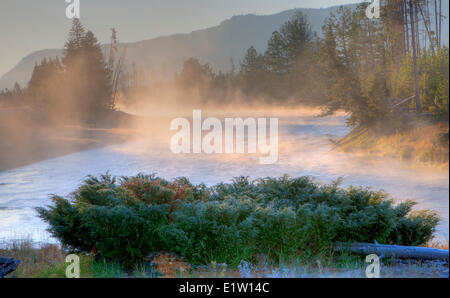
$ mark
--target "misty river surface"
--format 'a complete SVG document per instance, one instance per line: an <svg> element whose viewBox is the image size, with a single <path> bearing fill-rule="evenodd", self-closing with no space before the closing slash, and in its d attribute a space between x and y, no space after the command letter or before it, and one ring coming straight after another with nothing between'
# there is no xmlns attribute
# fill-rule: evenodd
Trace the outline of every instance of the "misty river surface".
<svg viewBox="0 0 450 298"><path fill-rule="evenodd" d="M344 187L351 185L370 187L374 190L383 190L389 193L397 202L409 199L418 202L417 209L431 209L437 212L442 219L436 233L438 240L448 240L449 194L448 172L430 171L408 168L400 162L382 159L374 160L369 157L364 158L334 150L330 139L337 140L346 134L349 130L342 115L320 118L308 114L298 117L280 116L279 139L279 161L271 165L259 165L259 155L189 154L178 155L171 153L169 143L154 144L151 138L98 149L90 150L43 161L19 168L0 172L0 242L18 239L30 239L35 241L50 242L54 241L46 231L47 225L36 216L35 208L51 204L50 194L67 195L76 189L88 174L98 175L110 171L112 175L127 176L142 173L155 173L159 176L169 179L183 176L188 178L194 183L203 183L211 185L221 182L229 182L233 177L244 176L255 178L288 174L292 176L311 176L319 183L328 183L342 177Z"/></svg>

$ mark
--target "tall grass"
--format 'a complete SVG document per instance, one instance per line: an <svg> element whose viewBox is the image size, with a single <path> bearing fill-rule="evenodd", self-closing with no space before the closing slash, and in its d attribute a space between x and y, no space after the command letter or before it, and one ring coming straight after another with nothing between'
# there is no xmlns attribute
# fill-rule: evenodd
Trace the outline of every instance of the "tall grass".
<svg viewBox="0 0 450 298"><path fill-rule="evenodd" d="M80 253L80 274L82 278L141 278L174 277L190 278L194 277L207 278L234 278L245 277L276 278L329 278L333 277L348 278L364 278L366 265L363 257L347 254L326 256L319 256L306 260L302 258L286 263L274 264L263 257L252 263L242 260L236 268L215 262L204 265L189 265L180 258L166 253L160 253L152 259L130 268L126 268L120 264ZM12 273L7 277L30 278L65 278L65 269L68 264L64 262L64 257L68 252L60 246L50 245L38 246L29 241L15 241L6 249L0 249L0 255L17 258L22 261L16 272ZM381 277L441 277L448 276L448 265L437 262L403 261L393 261L389 259L382 259ZM441 249L442 244L438 244Z"/></svg>
<svg viewBox="0 0 450 298"><path fill-rule="evenodd" d="M349 142L343 141L342 150L351 152L360 151L367 152L372 156L387 157L402 160L415 166L424 167L439 167L444 169L448 169L449 163L449 132L448 123L440 123L438 124L422 124L410 130L406 130L398 133L381 135L373 132L367 132L358 137L353 139L351 133L348 137Z"/></svg>

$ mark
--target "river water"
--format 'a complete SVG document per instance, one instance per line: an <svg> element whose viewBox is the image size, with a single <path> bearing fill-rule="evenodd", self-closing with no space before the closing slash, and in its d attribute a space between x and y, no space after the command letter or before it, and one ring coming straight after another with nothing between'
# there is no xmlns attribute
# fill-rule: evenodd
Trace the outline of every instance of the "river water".
<svg viewBox="0 0 450 298"><path fill-rule="evenodd" d="M11 240L28 239L39 242L50 242L54 241L46 231L47 225L36 216L35 208L50 204L50 194L67 195L78 187L88 174L98 175L110 171L112 175L123 176L134 175L138 173L155 173L160 176L169 179L182 176L187 177L194 183L203 183L210 185L224 181L228 181L237 176L248 176L255 178L288 174L292 176L311 176L319 183L328 183L342 177L344 186L365 186L390 193L396 202L411 199L419 203L415 209L431 209L437 212L442 218L436 233L437 240L448 240L449 194L449 172L428 171L412 169L398 161L364 158L334 150L330 139L337 140L349 131L345 124L345 116L340 115L323 118L318 118L312 115L284 116L280 118L279 137L279 161L271 165L260 165L258 155L220 155L192 154L176 155L170 152L169 142L155 142L154 138L146 138L99 149L85 151L36 163L19 168L0 172L0 240L4 243Z"/></svg>

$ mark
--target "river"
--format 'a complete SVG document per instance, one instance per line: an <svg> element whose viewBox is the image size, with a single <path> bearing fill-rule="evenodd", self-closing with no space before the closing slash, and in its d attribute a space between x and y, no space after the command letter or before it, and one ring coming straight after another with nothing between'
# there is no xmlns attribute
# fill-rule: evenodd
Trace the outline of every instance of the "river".
<svg viewBox="0 0 450 298"><path fill-rule="evenodd" d="M46 231L47 225L36 216L35 208L50 205L50 194L67 195L78 187L89 173L96 175L109 171L114 175L134 175L138 173L153 173L169 179L182 176L188 177L192 182L210 185L224 181L228 181L237 176L248 176L255 178L288 174L292 176L311 176L319 183L328 183L342 177L344 186L365 186L390 193L397 202L409 199L418 202L417 209L431 209L437 212L442 218L436 233L437 240L448 240L449 194L449 177L448 172L412 169L398 161L366 158L334 150L330 139L337 140L349 131L345 124L345 115L337 115L319 119L313 115L305 114L298 116L282 116L279 121L279 161L271 165L260 165L257 155L220 155L192 154L176 155L170 152L168 142L155 142L153 138L146 138L108 147L85 151L39 162L23 167L0 172L0 240L4 243L12 240L27 239L39 242L50 242L54 241Z"/></svg>

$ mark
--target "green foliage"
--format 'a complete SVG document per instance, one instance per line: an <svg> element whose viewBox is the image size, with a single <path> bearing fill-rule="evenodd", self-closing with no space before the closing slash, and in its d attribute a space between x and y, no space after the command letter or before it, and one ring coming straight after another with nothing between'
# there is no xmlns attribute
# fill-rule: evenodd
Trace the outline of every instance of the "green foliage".
<svg viewBox="0 0 450 298"><path fill-rule="evenodd" d="M403 206L396 207L402 209L406 209L407 213L411 214L407 217L403 216L405 210L401 211L402 216L399 216L399 221L395 228L391 233L392 239L395 239L395 243L402 245L415 245L413 246L421 245L426 242L429 238L428 234L433 233L435 228L439 221L439 219L436 214L428 210L414 211L410 213L411 208L414 204L410 202L406 202Z"/></svg>
<svg viewBox="0 0 450 298"><path fill-rule="evenodd" d="M230 184L222 183L207 189L204 185L194 186L185 177L170 182L152 175L140 175L133 177L123 177L118 184L114 178L107 174L100 177L88 177L83 185L73 193L70 200L55 196L53 206L37 209L39 216L50 224L50 232L65 245L76 251L93 252L98 257L131 266L143 260L149 253L162 250L176 253L193 263L223 262L237 266L241 260L254 260L262 254L277 262L296 259L300 256L328 255L335 241L379 242L389 244L418 245L424 244L431 239L439 218L431 211L411 212L413 203L407 202L394 206L385 193L352 187L345 189L339 188L339 181L330 185L317 185L309 177L291 178L287 176L279 178L268 178L251 181L244 177L237 178Z"/></svg>
<svg viewBox="0 0 450 298"><path fill-rule="evenodd" d="M419 60L421 95L421 99L424 109L429 111L438 119L444 119L448 121L449 113L449 51L448 47L438 49L436 56L429 50L423 53Z"/></svg>
<svg viewBox="0 0 450 298"><path fill-rule="evenodd" d="M338 9L337 15L332 14L323 27L325 37L321 45L319 56L320 63L326 75L328 95L330 101L324 105L325 111L329 113L337 109L343 109L350 113L349 124L353 126L360 125L371 126L378 122L386 120L389 113L389 94L386 71L387 61L394 59L391 49L394 45L390 44L382 25L377 22L371 22L364 14L365 7L361 6L354 11L342 7Z"/></svg>
<svg viewBox="0 0 450 298"><path fill-rule="evenodd" d="M430 50L424 50L418 58L419 78L421 102L423 110L427 112L431 112L436 119L441 120L448 120L449 112L449 67L449 51L448 47L438 48L436 55ZM409 54L404 59L399 67L394 67L390 74L392 78L391 83L391 87L393 91L393 95L398 98L406 98L411 96L414 87L413 76L413 66L412 58Z"/></svg>
<svg viewBox="0 0 450 298"><path fill-rule="evenodd" d="M242 87L246 94L256 95L260 93L263 85L261 83L264 79L264 75L265 69L263 57L259 54L252 45L247 51L243 61L241 65L241 69Z"/></svg>
<svg viewBox="0 0 450 298"><path fill-rule="evenodd" d="M268 46L264 56L267 70L272 73L281 74L290 72L294 67L298 59L310 46L313 41L313 37L314 35L305 15L299 10L290 20L283 24L279 31L274 31L268 42Z"/></svg>
<svg viewBox="0 0 450 298"><path fill-rule="evenodd" d="M289 65L288 66L292 67L296 61L309 46L313 39L313 33L310 25L305 15L301 11L297 11L293 17L288 21L281 26L280 32L283 38L285 47L284 46L285 51L284 55L287 59Z"/></svg>
<svg viewBox="0 0 450 298"><path fill-rule="evenodd" d="M268 71L274 74L283 74L287 72L288 68L288 59L286 53L286 42L281 34L276 30L272 35L268 42L267 49L264 56L264 62Z"/></svg>
<svg viewBox="0 0 450 298"><path fill-rule="evenodd" d="M94 34L90 31L86 31L78 19L74 19L61 59L45 59L34 67L27 89L22 92L28 104L40 110L47 120L72 121L93 124L101 122L110 110L114 108L112 101L112 80L114 60L114 56L106 63L100 44ZM14 94L6 94L10 97L19 97ZM3 91L0 95L0 102L5 93ZM112 37L116 38L115 30Z"/></svg>
<svg viewBox="0 0 450 298"><path fill-rule="evenodd" d="M122 187L116 187L114 179L108 175L104 175L99 178L89 177L85 182L72 196L71 201L58 197L53 198L55 206L48 209L38 208L39 215L51 224L50 232L64 244L77 251L97 253L99 257L121 262L129 265L143 259L146 252L160 249L157 234L160 227L168 223L169 204L165 203L157 204L148 204L141 198L132 195L132 190ZM154 194L157 201L164 196L166 192L159 192ZM151 178L142 176L147 180ZM124 181L124 186L128 183Z"/></svg>
<svg viewBox="0 0 450 298"><path fill-rule="evenodd" d="M245 259L251 258L255 252L255 248L252 244L256 232L249 217L251 213L251 207L245 202L231 201L224 202L216 201L186 203L174 213L174 222L166 232L169 234L171 240L168 244L167 249L174 251L193 263L207 263L213 260L220 262L234 263L236 266L239 261L238 258ZM173 248L178 248L181 250L173 250Z"/></svg>
<svg viewBox="0 0 450 298"><path fill-rule="evenodd" d="M319 58L320 64L324 70L327 86L329 101L324 106L324 110L329 113L339 109L343 109L350 113L349 124L353 126L359 125L372 128L380 125L402 129L405 122L402 111L391 110L392 102L398 102L414 95L413 59L405 47L403 32L395 29L404 24L399 22L402 18L402 8L394 1L389 1L384 8L382 17L377 23L370 20L364 15L365 5L361 6L355 10L340 8L337 15L332 14L323 27L324 39L321 43ZM439 120L448 120L448 82L449 72L448 47L437 47L436 53L429 49L421 49L418 58L419 83L422 108L424 112L430 112Z"/></svg>

